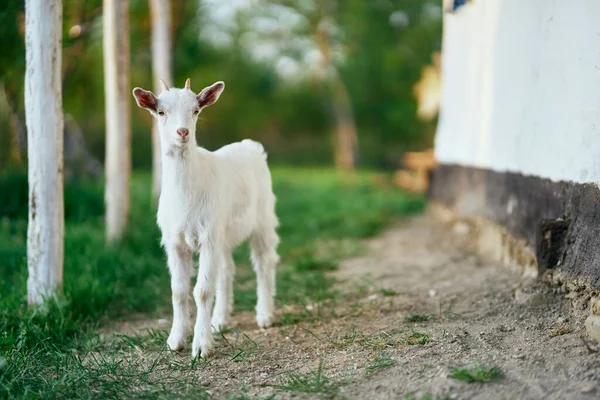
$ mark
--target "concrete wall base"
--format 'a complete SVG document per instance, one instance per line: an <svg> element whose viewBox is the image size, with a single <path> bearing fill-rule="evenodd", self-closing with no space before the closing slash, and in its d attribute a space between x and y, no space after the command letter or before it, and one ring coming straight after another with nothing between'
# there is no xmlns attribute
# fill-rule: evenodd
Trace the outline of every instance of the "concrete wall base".
<svg viewBox="0 0 600 400"><path fill-rule="evenodd" d="M429 191L430 211L443 221L457 224L461 221L470 225L475 233L477 251L495 261L519 271L526 277L539 277L570 301L576 311L590 314L585 326L590 337L600 340L600 191L596 185L567 182L555 182L545 179L513 173L503 173L482 169L442 164L432 172L432 183ZM594 312L593 304L598 304Z"/></svg>

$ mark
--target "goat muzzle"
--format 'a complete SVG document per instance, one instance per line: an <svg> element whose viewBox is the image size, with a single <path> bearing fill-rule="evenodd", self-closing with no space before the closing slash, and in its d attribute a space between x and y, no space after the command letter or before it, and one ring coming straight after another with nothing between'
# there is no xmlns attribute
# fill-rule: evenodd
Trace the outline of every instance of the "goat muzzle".
<svg viewBox="0 0 600 400"><path fill-rule="evenodd" d="M186 128L181 128L177 129L177 131L178 135L182 138L187 138L187 137L189 134L189 130Z"/></svg>

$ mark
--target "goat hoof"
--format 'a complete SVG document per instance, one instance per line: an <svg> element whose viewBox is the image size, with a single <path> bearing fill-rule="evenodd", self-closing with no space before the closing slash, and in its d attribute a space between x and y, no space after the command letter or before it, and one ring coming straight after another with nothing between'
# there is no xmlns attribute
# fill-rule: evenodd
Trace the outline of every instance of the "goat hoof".
<svg viewBox="0 0 600 400"><path fill-rule="evenodd" d="M194 341L192 348L192 357L196 358L197 357L199 356L206 359L211 352L213 345L213 344L212 340L207 340L200 343L197 342L199 341Z"/></svg>
<svg viewBox="0 0 600 400"><path fill-rule="evenodd" d="M172 351L174 351L178 352L183 350L185 346L184 339L171 336L167 339L167 344Z"/></svg>
<svg viewBox="0 0 600 400"><path fill-rule="evenodd" d="M272 326L272 315L257 315L256 320L257 323L260 328L264 329L268 328Z"/></svg>

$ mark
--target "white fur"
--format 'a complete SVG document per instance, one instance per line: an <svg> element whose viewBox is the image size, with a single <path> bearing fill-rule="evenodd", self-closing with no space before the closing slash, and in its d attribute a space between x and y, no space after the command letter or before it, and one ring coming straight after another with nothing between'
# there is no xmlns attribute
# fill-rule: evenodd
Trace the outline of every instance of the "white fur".
<svg viewBox="0 0 600 400"><path fill-rule="evenodd" d="M225 146L213 153L196 145L195 132L198 111L214 103L224 88L223 82L217 82L196 96L190 89L166 89L159 95L155 108L140 101L141 88L134 89L134 96L141 107L146 108L157 118L160 133L163 162L162 181L157 220L162 233L162 244L166 250L171 278L173 309L173 324L167 343L172 350L182 350L190 325L188 321L190 315L189 305L190 281L193 274L192 253L199 252L199 267L196 284L193 290L197 311L191 355L207 357L213 345L211 326L218 331L228 324L233 304L233 277L235 268L231 251L245 240L250 240L252 260L257 277L257 323L262 329L271 325L274 309L275 269L279 259L276 250L279 240L276 231L278 223L275 213L275 199L265 153L262 145L249 139ZM189 129L188 141L181 138L176 131L181 128ZM207 90L216 95L213 102L202 100ZM216 300L211 321L210 314L216 293Z"/></svg>

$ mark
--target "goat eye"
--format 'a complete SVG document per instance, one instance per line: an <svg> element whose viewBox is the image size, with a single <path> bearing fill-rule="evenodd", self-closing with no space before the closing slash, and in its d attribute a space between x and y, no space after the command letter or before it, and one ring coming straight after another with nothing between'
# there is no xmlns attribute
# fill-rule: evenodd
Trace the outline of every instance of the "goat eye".
<svg viewBox="0 0 600 400"><path fill-rule="evenodd" d="M199 110L194 110L193 114L196 115L200 114L199 113Z"/></svg>
<svg viewBox="0 0 600 400"><path fill-rule="evenodd" d="M164 116L165 114L166 113L162 110L159 110L158 113L159 116Z"/></svg>

